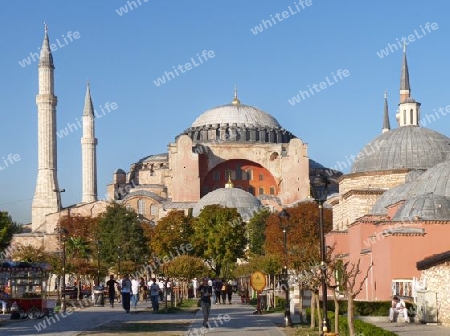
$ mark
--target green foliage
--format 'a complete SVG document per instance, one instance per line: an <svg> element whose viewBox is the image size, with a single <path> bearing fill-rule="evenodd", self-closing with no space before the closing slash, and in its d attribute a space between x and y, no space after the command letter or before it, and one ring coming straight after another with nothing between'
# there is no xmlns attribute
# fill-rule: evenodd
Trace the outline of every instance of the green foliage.
<svg viewBox="0 0 450 336"><path fill-rule="evenodd" d="M355 333L358 335L383 336L396 336L397 334L383 329L358 319L354 319ZM348 323L347 316L339 316L339 330L338 332L340 336L349 336L349 328ZM327 314L331 326L332 332L336 332L334 329L334 320L335 316L334 312L328 311ZM306 316L309 321L311 318L311 312L310 308L306 308ZM320 325L317 312L316 313L316 325Z"/></svg>
<svg viewBox="0 0 450 336"><path fill-rule="evenodd" d="M161 219L153 230L152 238L150 245L153 253L157 256L161 258L166 255L171 254L169 252L176 253L176 249L183 245L185 246L190 243L192 234L193 232L189 217L185 216L183 211L171 211L167 216Z"/></svg>
<svg viewBox="0 0 450 336"><path fill-rule="evenodd" d="M254 215L250 220L248 224L248 230L249 248L250 254L257 255L264 255L264 245L266 237L265 235L266 223L267 219L271 213L268 208L262 208L261 210L257 211Z"/></svg>
<svg viewBox="0 0 450 336"><path fill-rule="evenodd" d="M0 211L0 250L2 251L6 249L10 244L14 233L18 233L21 232L21 227L17 223L13 222L10 215L5 211Z"/></svg>
<svg viewBox="0 0 450 336"><path fill-rule="evenodd" d="M95 240L92 243L91 247L95 252L100 246L100 255L102 263L111 266L116 266L120 252L120 257L122 262L131 261L136 265L145 263L145 257L149 257L148 244L147 238L144 234L143 225L139 220L136 212L116 203L112 203L99 218L97 238L102 243L98 246Z"/></svg>
<svg viewBox="0 0 450 336"><path fill-rule="evenodd" d="M167 276L171 277L175 276L178 280L189 281L195 277L200 278L208 274L209 270L201 258L195 257L187 255L180 255L169 262L168 264L163 266L164 272Z"/></svg>
<svg viewBox="0 0 450 336"><path fill-rule="evenodd" d="M247 243L246 232L246 225L235 208L225 208L218 205L208 205L202 211L198 217L193 219L192 226L194 231L193 235L192 244L196 255L205 260L215 272L217 276L221 275L222 268L228 264L233 265L237 258L241 258L245 256L244 251Z"/></svg>
<svg viewBox="0 0 450 336"><path fill-rule="evenodd" d="M391 306L391 301L354 301L354 316L388 316L389 310ZM339 301L339 314L347 314L347 300ZM326 303L328 303L328 310L333 311L335 308L334 301L330 300ZM413 304L406 302L406 306L409 311L414 311Z"/></svg>

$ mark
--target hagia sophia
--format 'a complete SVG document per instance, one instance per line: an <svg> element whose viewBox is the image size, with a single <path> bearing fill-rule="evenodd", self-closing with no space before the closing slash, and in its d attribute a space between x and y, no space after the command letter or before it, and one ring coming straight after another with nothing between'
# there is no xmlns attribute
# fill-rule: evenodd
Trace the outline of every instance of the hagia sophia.
<svg viewBox="0 0 450 336"><path fill-rule="evenodd" d="M135 210L150 225L157 225L158 221L174 209L183 210L197 216L205 205L216 204L237 208L244 220L249 220L255 211L264 206L275 212L306 200L310 197L310 178L320 173L327 173L332 181L327 202L333 209L333 230L326 236L327 246L334 246L336 256L351 263L361 262L361 269L366 270L372 264L367 280L357 300L388 300L395 294L413 299L423 289L435 291L440 299L441 319L450 321L450 290L440 288L439 283L450 283L450 246L447 240L450 233L450 138L421 126L420 103L412 98L406 50L404 50L401 70L400 97L395 119L399 127L392 128L386 94L384 112L380 111L381 134L364 146L356 157L348 174L329 169L308 157L308 144L281 126L274 116L258 108L241 103L236 89L230 103L213 108L202 113L167 146L167 152L151 154L115 171L107 188L109 198ZM104 211L109 203L97 199L97 185L95 121L90 89L87 88L83 118L82 156L83 186L82 203L61 208L57 174L56 135L56 110L57 100L54 94L54 66L46 29L39 62L39 92L36 99L38 110L38 175L32 209L32 232L15 235L14 242L56 249L56 228L59 217L71 214L95 216Z"/></svg>

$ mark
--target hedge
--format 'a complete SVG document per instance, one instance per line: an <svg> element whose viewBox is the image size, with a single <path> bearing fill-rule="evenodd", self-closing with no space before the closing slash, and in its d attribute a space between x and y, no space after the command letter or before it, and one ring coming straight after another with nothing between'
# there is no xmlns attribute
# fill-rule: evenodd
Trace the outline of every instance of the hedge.
<svg viewBox="0 0 450 336"><path fill-rule="evenodd" d="M397 336L397 334L383 329L366 322L356 319L354 320L355 332L358 335L383 336ZM346 316L339 316L339 336L349 336L349 330L348 321ZM335 315L334 312L328 311L328 318L330 322L331 329L332 332L336 332L334 328L334 319ZM309 307L306 311L307 319L310 320L311 318L311 312ZM318 319L318 315L316 312L316 325L320 326Z"/></svg>

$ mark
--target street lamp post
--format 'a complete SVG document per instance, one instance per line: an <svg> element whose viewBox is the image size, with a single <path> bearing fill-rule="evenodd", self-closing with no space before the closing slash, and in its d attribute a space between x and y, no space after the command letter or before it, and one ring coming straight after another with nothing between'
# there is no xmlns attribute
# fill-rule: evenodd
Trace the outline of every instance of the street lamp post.
<svg viewBox="0 0 450 336"><path fill-rule="evenodd" d="M292 323L290 310L290 306L289 297L290 293L288 279L288 272L287 265L288 261L287 248L287 231L289 223L290 214L284 209L278 214L280 226L283 232L284 256L283 276L283 280L284 284L283 285L285 292L285 327L292 327ZM285 219L283 223L283 218Z"/></svg>
<svg viewBox="0 0 450 336"><path fill-rule="evenodd" d="M66 311L65 300L65 236L64 236L67 232L67 230L62 228L61 223L61 212L62 208L61 195L62 192L65 192L65 189L58 189L53 189L53 191L57 193L58 211L58 225L57 229L59 236L59 242L62 246L62 250L60 253L60 257L62 260L62 281L60 281L59 287L61 291L61 311L64 312Z"/></svg>
<svg viewBox="0 0 450 336"><path fill-rule="evenodd" d="M327 198L328 186L330 182L327 177L319 173L311 182L311 190L312 190L314 199L318 205L319 209L319 221L320 247L321 267L322 277L321 281L322 291L322 305L323 313L322 326L322 330L321 335L331 330L330 329L330 324L327 315L327 285L326 280L327 276L326 255L326 250L324 230L323 213L323 205Z"/></svg>
<svg viewBox="0 0 450 336"><path fill-rule="evenodd" d="M102 243L99 239L97 242L97 286L100 286L100 248Z"/></svg>

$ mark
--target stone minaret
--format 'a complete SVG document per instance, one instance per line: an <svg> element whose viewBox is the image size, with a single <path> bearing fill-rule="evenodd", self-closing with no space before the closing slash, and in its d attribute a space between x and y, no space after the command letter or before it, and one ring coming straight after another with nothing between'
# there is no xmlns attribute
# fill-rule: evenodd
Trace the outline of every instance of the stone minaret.
<svg viewBox="0 0 450 336"><path fill-rule="evenodd" d="M388 132L390 129L390 124L388 106L387 93L385 90L384 97L384 107L383 124L382 133Z"/></svg>
<svg viewBox="0 0 450 336"><path fill-rule="evenodd" d="M45 24L45 35L40 54L40 59L38 68L39 78L39 88L36 100L38 111L38 173L35 192L32 205L32 231L45 231L45 214L58 212L60 205L58 194L55 190L58 190L57 173L57 154L56 131L56 112L57 98L54 94L54 68L52 54L49 46L48 29Z"/></svg>
<svg viewBox="0 0 450 336"><path fill-rule="evenodd" d="M406 44L404 44L403 49L403 56L401 73L400 86L400 103L403 103L407 98L411 97L411 92L409 78L409 72L406 53Z"/></svg>
<svg viewBox="0 0 450 336"><path fill-rule="evenodd" d="M94 110L91 97L89 84L88 83L85 99L84 109L82 118L83 124L83 135L81 140L82 148L82 202L87 203L97 201L97 174L96 151L97 140L95 137L95 133Z"/></svg>

